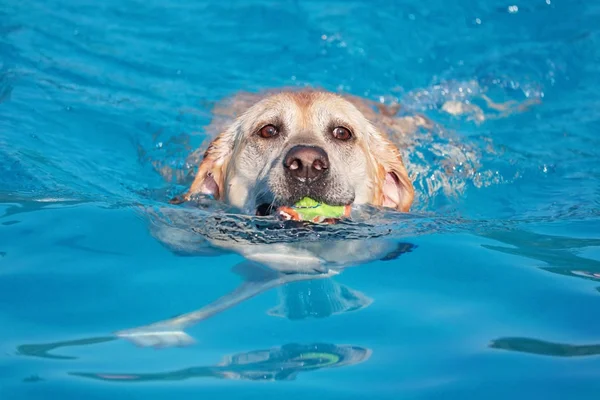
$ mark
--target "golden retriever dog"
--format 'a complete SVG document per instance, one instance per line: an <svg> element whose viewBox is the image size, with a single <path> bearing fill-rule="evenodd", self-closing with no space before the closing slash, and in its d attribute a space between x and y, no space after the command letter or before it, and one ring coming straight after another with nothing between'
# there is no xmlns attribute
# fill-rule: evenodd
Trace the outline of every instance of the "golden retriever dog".
<svg viewBox="0 0 600 400"><path fill-rule="evenodd" d="M244 214L265 216L279 206L288 206L307 196L330 205L369 205L405 212L410 211L415 196L414 179L419 177L421 189L429 194L442 190L453 194L461 191L465 183L454 166L460 165L466 174L474 174L466 165L476 165L477 151L454 141L437 143L429 137L430 148L442 159L442 169L433 170L413 144L418 130L430 131L435 125L423 115L398 116L399 105L388 106L357 97L310 89L257 93L242 92L217 104L212 110L213 118L206 130L210 140L205 150L199 149L188 158L188 163L200 165L189 190L170 202L180 204L206 196L234 207ZM171 207L162 210L163 222L152 224L152 234L169 248L191 255L202 237L213 247L238 253L248 261L233 268L244 280L239 287L200 309L149 325L117 332L116 336L143 346L176 346L190 344L193 340L185 331L188 327L264 292L290 283L328 278L337 275L345 268L378 260L391 260L414 249L414 245L387 238L269 242L255 241L221 234L225 216L221 215L214 231L198 230L205 222L195 222L185 210ZM372 300L358 292L332 283L327 289L321 289L338 312L354 311L368 306ZM449 101L441 109L452 115L475 115L478 123L488 118L478 106ZM514 103L497 104L483 96L489 107L506 115L516 111L524 111L527 106ZM412 180L401 156L416 157L411 166ZM156 163L156 167L164 177L173 176L173 171ZM177 179L182 181L186 178L180 174Z"/></svg>
<svg viewBox="0 0 600 400"><path fill-rule="evenodd" d="M197 195L211 196L238 208L246 213L264 215L277 206L290 205L307 196L330 205L368 204L395 209L404 212L409 211L414 197L414 189L397 146L372 121L386 122L386 113L377 114L367 100L316 90L289 91L259 95L246 94L236 96L230 106L230 112L235 113L247 107L235 120L213 139L205 153L195 178L188 192L172 202L188 201Z"/></svg>

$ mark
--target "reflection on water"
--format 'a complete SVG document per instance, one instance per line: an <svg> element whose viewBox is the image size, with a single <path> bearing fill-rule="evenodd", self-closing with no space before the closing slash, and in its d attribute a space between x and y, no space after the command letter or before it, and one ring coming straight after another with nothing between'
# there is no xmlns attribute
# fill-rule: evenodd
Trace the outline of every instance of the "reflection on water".
<svg viewBox="0 0 600 400"><path fill-rule="evenodd" d="M294 344L285 344L287 345L266 350L260 350L243 353L227 357L219 364L210 366L199 366L176 370L153 373L133 373L125 372L113 373L105 372L99 373L71 372L70 375L107 381L129 382L183 380L194 378L208 377L231 380L270 381L294 380L299 372L353 365L367 360L371 354L370 349L354 346L327 344L312 344L308 345Z"/></svg>
<svg viewBox="0 0 600 400"><path fill-rule="evenodd" d="M77 357L71 356L66 356L55 354L51 354L50 352L56 349L67 347L83 346L97 344L115 340L117 339L111 336L105 337L98 337L81 339L77 340L56 342L40 344L31 344L21 345L17 347L17 353L21 355L51 359L62 360L70 360L77 359Z"/></svg>
<svg viewBox="0 0 600 400"><path fill-rule="evenodd" d="M559 357L576 357L600 355L600 344L588 345L576 345L556 343L529 338L518 338L501 338L493 341L490 345L491 348L519 352L541 355Z"/></svg>
<svg viewBox="0 0 600 400"><path fill-rule="evenodd" d="M484 236L509 245L512 247L488 245L482 245L486 248L508 254L516 255L537 260L547 265L539 268L546 271L563 275L600 281L600 262L595 260L576 255L573 251L589 247L600 247L600 239L584 239L541 234L518 230L512 230L504 232L496 231L486 232Z"/></svg>
<svg viewBox="0 0 600 400"><path fill-rule="evenodd" d="M29 213L54 207L59 207L74 206L82 204L84 202L74 200L58 198L41 198L33 199L23 198L16 196L6 196L0 193L0 204L6 205L6 207L0 215L3 218L12 217L19 214ZM9 220L2 223L4 224L21 222L15 219L16 220Z"/></svg>
<svg viewBox="0 0 600 400"><path fill-rule="evenodd" d="M194 378L208 377L233 380L275 381L295 379L298 373L306 371L354 365L368 360L372 353L370 349L356 346L321 343L312 344L289 344L265 350L258 350L227 356L219 364L206 366L197 366L154 373L116 372L70 372L69 375L99 380L119 382L164 381L184 380ZM49 351L62 347L91 345L116 339L114 338L90 338L78 340L44 344L33 344L18 346L19 354L29 356L67 360L77 358L50 354Z"/></svg>

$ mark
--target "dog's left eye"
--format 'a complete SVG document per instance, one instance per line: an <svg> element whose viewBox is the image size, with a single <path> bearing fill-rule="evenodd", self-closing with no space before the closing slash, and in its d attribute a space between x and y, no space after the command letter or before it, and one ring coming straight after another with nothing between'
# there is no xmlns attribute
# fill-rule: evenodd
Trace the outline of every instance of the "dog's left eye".
<svg viewBox="0 0 600 400"><path fill-rule="evenodd" d="M336 139L344 141L348 140L352 137L352 133L346 128L344 127L337 127L333 129L332 134Z"/></svg>
<svg viewBox="0 0 600 400"><path fill-rule="evenodd" d="M271 138L276 136L279 134L279 130L273 125L266 125L259 130L258 134L263 138Z"/></svg>

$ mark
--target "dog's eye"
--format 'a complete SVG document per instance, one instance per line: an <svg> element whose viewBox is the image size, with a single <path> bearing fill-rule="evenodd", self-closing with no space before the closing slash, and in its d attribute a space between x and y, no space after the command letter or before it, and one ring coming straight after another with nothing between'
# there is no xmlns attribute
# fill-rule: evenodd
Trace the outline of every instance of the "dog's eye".
<svg viewBox="0 0 600 400"><path fill-rule="evenodd" d="M336 139L344 141L349 140L352 136L351 132L346 128L342 127L337 127L333 129L332 134Z"/></svg>
<svg viewBox="0 0 600 400"><path fill-rule="evenodd" d="M276 136L279 134L279 130L273 125L266 125L259 130L258 134L263 138L271 138Z"/></svg>

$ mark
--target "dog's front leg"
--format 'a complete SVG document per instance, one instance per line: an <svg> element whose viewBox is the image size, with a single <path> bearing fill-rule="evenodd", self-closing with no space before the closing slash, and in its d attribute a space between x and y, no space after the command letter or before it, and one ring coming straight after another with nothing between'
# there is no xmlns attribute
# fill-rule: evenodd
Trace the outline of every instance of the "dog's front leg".
<svg viewBox="0 0 600 400"><path fill-rule="evenodd" d="M184 346L194 343L193 338L184 332L185 329L197 323L232 307L240 303L275 287L298 281L327 278L337 274L336 270L331 270L322 274L277 274L270 279L261 281L246 281L233 291L200 309L174 318L157 322L146 326L115 332L117 337L129 340L139 346L148 347L163 347Z"/></svg>

